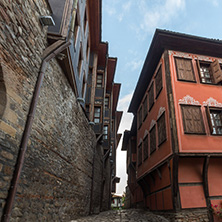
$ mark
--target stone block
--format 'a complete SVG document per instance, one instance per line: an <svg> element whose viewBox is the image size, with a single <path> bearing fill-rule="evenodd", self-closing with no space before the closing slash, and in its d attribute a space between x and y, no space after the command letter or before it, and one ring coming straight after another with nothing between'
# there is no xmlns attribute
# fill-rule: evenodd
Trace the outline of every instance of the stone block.
<svg viewBox="0 0 222 222"><path fill-rule="evenodd" d="M0 120L0 130L4 132L12 137L16 138L15 137L16 133L16 129L4 122L5 121Z"/></svg>
<svg viewBox="0 0 222 222"><path fill-rule="evenodd" d="M2 150L1 152L1 156L2 156L7 159L12 160L13 160L14 157L13 154L10 153L6 151Z"/></svg>

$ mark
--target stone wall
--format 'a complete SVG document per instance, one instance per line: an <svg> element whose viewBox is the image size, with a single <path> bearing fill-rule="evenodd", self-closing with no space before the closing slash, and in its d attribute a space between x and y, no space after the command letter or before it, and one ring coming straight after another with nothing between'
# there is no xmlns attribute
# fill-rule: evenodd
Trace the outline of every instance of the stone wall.
<svg viewBox="0 0 222 222"><path fill-rule="evenodd" d="M163 212L157 211L155 212L151 211L154 213L158 215L161 215L168 219L172 222L191 222L195 221L202 222L206 222L210 221L208 215L208 210L206 209L192 209L188 210L183 210L179 212Z"/></svg>
<svg viewBox="0 0 222 222"><path fill-rule="evenodd" d="M103 170L102 157L103 152L103 148L99 143L96 147L95 152L94 168L93 179L93 189L92 202L92 206L91 213L97 214L98 213L101 211L102 191L102 179L103 173L102 175Z"/></svg>
<svg viewBox="0 0 222 222"><path fill-rule="evenodd" d="M103 211L108 210L111 208L111 203L110 205L111 199L111 193L110 189L111 181L111 168L110 159L108 158L104 161L103 174L103 191L102 206L101 210Z"/></svg>
<svg viewBox="0 0 222 222"><path fill-rule="evenodd" d="M64 74L54 58L48 66L43 83L39 99L23 168L10 221L67 221L76 217L89 214L90 208L92 177L93 154L96 143L96 138L81 107L78 103L74 94ZM6 95L5 102L1 116L0 125L0 217L3 212L20 145L35 84L41 63L41 56L47 45L47 29L41 27L38 16L50 14L46 2L42 0L23 0L10 1L2 0L0 4L0 49L1 77L4 81ZM100 174L99 160L101 157L99 153L96 157L97 165L93 174ZM0 95L5 92L1 84ZM102 181L94 181L99 185Z"/></svg>

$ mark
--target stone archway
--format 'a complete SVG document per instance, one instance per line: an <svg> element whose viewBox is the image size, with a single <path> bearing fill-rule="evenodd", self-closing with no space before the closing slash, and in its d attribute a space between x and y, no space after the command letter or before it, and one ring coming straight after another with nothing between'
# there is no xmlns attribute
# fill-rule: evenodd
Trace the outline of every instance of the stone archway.
<svg viewBox="0 0 222 222"><path fill-rule="evenodd" d="M0 119L2 119L2 117L5 111L7 100L6 92L6 88L4 80L4 76L2 66L0 63Z"/></svg>

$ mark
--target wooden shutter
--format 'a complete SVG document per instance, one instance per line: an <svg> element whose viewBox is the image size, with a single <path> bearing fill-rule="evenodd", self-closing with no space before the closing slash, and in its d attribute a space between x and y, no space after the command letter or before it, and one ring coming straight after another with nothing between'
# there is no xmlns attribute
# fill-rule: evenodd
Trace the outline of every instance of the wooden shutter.
<svg viewBox="0 0 222 222"><path fill-rule="evenodd" d="M150 154L152 154L156 149L156 126L155 126L151 129L150 134Z"/></svg>
<svg viewBox="0 0 222 222"><path fill-rule="evenodd" d="M219 61L216 59L215 61L210 64L211 70L216 84L217 84L222 81L222 71L220 67Z"/></svg>
<svg viewBox="0 0 222 222"><path fill-rule="evenodd" d="M156 99L160 93L160 92L162 88L162 66L160 66L155 79L156 93Z"/></svg>
<svg viewBox="0 0 222 222"><path fill-rule="evenodd" d="M185 133L200 134L205 134L205 130L203 122L203 119L200 107L198 106L191 106L183 105L185 106L181 106L183 118L184 131Z"/></svg>
<svg viewBox="0 0 222 222"><path fill-rule="evenodd" d="M202 82L201 73L200 67L200 63L198 59L196 61L198 70L199 78L200 78L200 82Z"/></svg>
<svg viewBox="0 0 222 222"><path fill-rule="evenodd" d="M166 139L166 130L165 117L165 113L163 113L160 118L159 118L157 123L158 125L158 145L161 145Z"/></svg>
<svg viewBox="0 0 222 222"><path fill-rule="evenodd" d="M144 121L147 115L147 96L146 96L144 101L143 104L143 119Z"/></svg>
<svg viewBox="0 0 222 222"><path fill-rule="evenodd" d="M148 92L149 100L149 109L150 111L154 103L154 91L153 82Z"/></svg>
<svg viewBox="0 0 222 222"><path fill-rule="evenodd" d="M148 135L147 135L144 140L143 143L143 148L144 160L148 158Z"/></svg>
<svg viewBox="0 0 222 222"><path fill-rule="evenodd" d="M192 60L188 59L179 58L175 58L177 71L177 75L179 80L183 80L196 82L195 81L195 80L192 64Z"/></svg>
<svg viewBox="0 0 222 222"><path fill-rule="evenodd" d="M208 105L207 104L206 111L207 117L210 131L211 135L213 132L213 128L211 120L210 111L210 109Z"/></svg>

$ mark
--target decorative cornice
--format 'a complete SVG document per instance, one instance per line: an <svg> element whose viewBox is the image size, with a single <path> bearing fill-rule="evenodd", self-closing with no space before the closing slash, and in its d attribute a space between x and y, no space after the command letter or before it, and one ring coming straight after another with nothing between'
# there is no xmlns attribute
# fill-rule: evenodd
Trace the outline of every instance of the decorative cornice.
<svg viewBox="0 0 222 222"><path fill-rule="evenodd" d="M160 107L157 118L158 120L162 114L166 111L165 107Z"/></svg>
<svg viewBox="0 0 222 222"><path fill-rule="evenodd" d="M152 120L150 126L149 130L151 130L156 123L156 121L154 120Z"/></svg>
<svg viewBox="0 0 222 222"><path fill-rule="evenodd" d="M145 130L144 134L143 139L148 135L148 130Z"/></svg>
<svg viewBox="0 0 222 222"><path fill-rule="evenodd" d="M144 141L140 138L139 143L138 141L138 146Z"/></svg>
<svg viewBox="0 0 222 222"><path fill-rule="evenodd" d="M194 105L200 105L199 101L197 101L192 97L188 95L187 95L181 99L179 99L179 104Z"/></svg>
<svg viewBox="0 0 222 222"><path fill-rule="evenodd" d="M210 106L217 107L221 108L222 107L222 103L220 103L215 99L211 97L202 103L204 104L202 105L207 106L207 105Z"/></svg>

